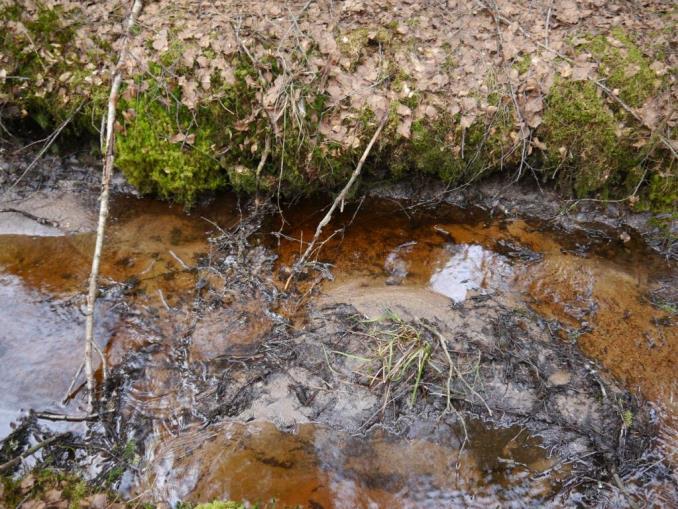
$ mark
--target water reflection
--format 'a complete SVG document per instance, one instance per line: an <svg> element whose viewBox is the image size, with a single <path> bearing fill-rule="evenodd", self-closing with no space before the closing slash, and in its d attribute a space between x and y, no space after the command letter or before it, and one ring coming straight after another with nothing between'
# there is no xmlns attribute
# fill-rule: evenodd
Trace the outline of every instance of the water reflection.
<svg viewBox="0 0 678 509"><path fill-rule="evenodd" d="M494 290L500 285L502 279L511 274L511 268L503 257L485 249L479 245L471 245L463 244L454 247L454 253L442 268L434 271L430 280L430 288L434 291L450 298L456 303L464 301L471 290L479 294L485 294Z"/></svg>

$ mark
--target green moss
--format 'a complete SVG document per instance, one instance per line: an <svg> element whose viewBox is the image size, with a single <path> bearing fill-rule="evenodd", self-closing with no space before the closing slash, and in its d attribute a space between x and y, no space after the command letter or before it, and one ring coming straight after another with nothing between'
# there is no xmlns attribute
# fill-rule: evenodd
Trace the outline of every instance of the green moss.
<svg viewBox="0 0 678 509"><path fill-rule="evenodd" d="M226 184L226 174L217 160L213 158L212 135L212 126L206 125L196 126L190 110L172 98L167 98L157 86L153 86L151 91L138 95L129 101L121 101L122 107L133 115L116 138L117 155L116 162L132 185L136 186L142 193L153 193L188 204L192 203L200 192L215 189ZM195 137L193 141L178 141L174 137L180 134L189 137Z"/></svg>
<svg viewBox="0 0 678 509"><path fill-rule="evenodd" d="M671 212L675 213L678 206L678 176L674 173L668 171L664 173L655 173L650 176L646 191L643 198L637 208L641 210L650 210L654 212Z"/></svg>
<svg viewBox="0 0 678 509"><path fill-rule="evenodd" d="M435 174L445 181L457 181L461 176L464 169L463 162L452 151L449 137L453 131L453 124L450 118L446 118L429 127L425 121L417 121L412 124L410 145L405 149L409 151L409 168L396 165L394 171L403 175L408 168L425 174Z"/></svg>
<svg viewBox="0 0 678 509"><path fill-rule="evenodd" d="M560 80L554 84L546 101L543 123L539 131L540 137L547 145L547 170L558 176L560 182L567 189L572 189L577 197L582 197L617 183L632 168L637 166L642 156L638 150L633 150L623 135L618 137L617 121L612 111L608 108L595 85L590 82L575 82Z"/></svg>
<svg viewBox="0 0 678 509"><path fill-rule="evenodd" d="M656 89L659 83L654 72L650 68L651 63L640 49L622 29L616 28L611 31L611 37L618 42L613 45L607 37L602 35L594 37L590 43L584 46L601 62L599 71L606 79L607 83L610 88L619 90L619 97L628 104L635 107L640 106Z"/></svg>
<svg viewBox="0 0 678 509"><path fill-rule="evenodd" d="M197 505L194 509L245 509L245 505L241 503L232 501L214 501L216 502L205 503Z"/></svg>
<svg viewBox="0 0 678 509"><path fill-rule="evenodd" d="M17 479L1 476L0 483L3 487L3 493L0 499L0 507L4 503L8 507L16 507L29 500L38 500L50 490L56 489L61 492L61 500L67 501L69 509L81 509L81 501L86 497L92 494L102 492L74 475L46 468L34 470L22 478ZM30 487L21 489L22 480L29 476L33 479ZM115 499L114 495L108 494L111 500Z"/></svg>
<svg viewBox="0 0 678 509"><path fill-rule="evenodd" d="M476 178L480 174L499 169L508 162L507 157L511 143L509 136L513 126L513 119L508 109L501 107L495 114L480 118L466 130L459 126L460 117L443 116L433 122L426 120L418 120L412 123L410 138L392 147L388 164L395 179L403 178L406 174L414 172L437 177L446 182L457 183Z"/></svg>
<svg viewBox="0 0 678 509"><path fill-rule="evenodd" d="M518 74L523 74L527 72L531 66L532 60L530 55L526 55L512 65L520 73Z"/></svg>

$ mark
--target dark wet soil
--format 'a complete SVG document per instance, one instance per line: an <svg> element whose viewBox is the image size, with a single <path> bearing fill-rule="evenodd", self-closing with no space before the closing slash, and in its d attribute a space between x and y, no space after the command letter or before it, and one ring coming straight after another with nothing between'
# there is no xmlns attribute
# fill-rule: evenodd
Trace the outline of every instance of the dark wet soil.
<svg viewBox="0 0 678 509"><path fill-rule="evenodd" d="M324 213L321 202L290 206L282 214L254 215L230 195L190 212L150 200L119 196L114 201L103 266L97 335L111 373L103 390L110 413L95 430L107 443L136 444L138 459L124 459L126 472L116 485L125 494L155 501L204 501L227 498L321 507L440 507L457 506L628 505L628 498L662 501L675 494L670 443L677 384L673 367L676 355L675 266L634 236L628 238L610 227L564 226L532 215L447 204L431 208L409 208L408 202L369 198L358 208L348 207L325 230L332 237L289 292L282 291L291 267ZM93 238L86 221L71 230L58 222L42 231L20 214L3 218L7 233L0 237L0 362L9 368L0 379L0 434L5 435L22 408L75 413L84 410L81 392L65 405L60 402L80 363L83 296ZM429 362L419 376L405 370L400 379L384 381L383 349L390 345L405 351L413 344L400 331L413 331ZM102 478L121 461L99 452L84 462ZM626 495L612 477L617 471L625 486ZM84 199L82 209L92 212L92 204Z"/></svg>

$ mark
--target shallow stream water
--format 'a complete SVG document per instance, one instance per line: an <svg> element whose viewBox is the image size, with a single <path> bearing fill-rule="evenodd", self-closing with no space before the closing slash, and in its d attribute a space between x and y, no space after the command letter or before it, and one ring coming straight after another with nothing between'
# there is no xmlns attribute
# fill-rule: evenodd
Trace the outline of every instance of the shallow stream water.
<svg viewBox="0 0 678 509"><path fill-rule="evenodd" d="M187 214L180 208L150 200L122 197L115 198L102 268L102 280L111 290L98 302L97 339L110 367L118 365L143 346L155 345L152 354L139 359L145 376L130 383L125 412L142 414L152 421L154 431L146 440L147 477L125 480L125 491L168 501L206 501L223 498L265 501L274 498L284 504L314 507L394 507L507 504L542 500L559 489L559 470L539 439L520 427L491 427L478 420L470 424L469 441L463 449L460 429L443 426L416 428L403 437L377 428L365 435L338 432L320 424L306 423L281 431L268 421L222 422L205 430L192 413L198 395L181 369L182 363L212 361L227 353L253 363L250 347L274 327L276 317L263 314L256 300L238 301L196 331L188 348L161 339L177 335L192 318L180 309L190 309L197 278L193 266L209 253L208 234L236 223L240 216L234 197L224 196L216 204ZM382 292L395 312L412 288L456 306L473 297L499 293L563 326L555 332L576 345L631 389L675 412L677 334L669 311L653 305L649 296L661 279L676 268L644 247L639 239L592 238L584 231L566 233L534 220L494 218L479 210L443 206L434 211L408 210L393 202L375 201L356 210L346 210L325 229L331 237L317 259L332 265L333 280L319 283L317 299L350 303L369 315L368 290ZM29 408L65 413L83 411L81 398L61 403L80 364L84 315L83 298L94 234L63 235L57 232L29 230L0 236L0 437L8 434L11 422ZM283 225L275 215L254 240L278 252L277 270L293 263L324 213L316 202L287 209ZM304 327L304 310L299 306L277 310L296 327ZM419 292L409 307L426 315L427 300ZM202 388L216 378L210 366L202 376ZM124 312L132 302L137 314ZM555 383L567 382L567 371ZM285 277L275 283L282 289Z"/></svg>

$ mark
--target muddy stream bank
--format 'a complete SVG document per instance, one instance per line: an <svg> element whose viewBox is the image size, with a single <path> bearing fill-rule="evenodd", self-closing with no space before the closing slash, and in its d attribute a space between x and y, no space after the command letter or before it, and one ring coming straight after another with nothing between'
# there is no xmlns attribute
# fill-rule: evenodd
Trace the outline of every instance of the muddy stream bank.
<svg viewBox="0 0 678 509"><path fill-rule="evenodd" d="M675 423L676 353L675 263L655 253L636 233L586 222L567 229L531 214L529 207L506 210L448 204L412 208L411 202L373 196L345 209L326 230L330 239L290 292L283 290L290 268L311 237L327 201L307 202L259 214L230 194L186 214L180 207L120 194L114 201L103 264L96 336L106 362L107 382L98 366L105 418L93 427L101 446L77 457L55 451L53 464L79 468L93 479L106 479L125 496L170 504L228 499L321 507L367 507L528 506L586 504L623 506L643 500L660 505L675 496L676 482L670 444ZM0 436L28 409L77 415L85 409L79 378L72 395L62 403L81 361L85 282L93 243L91 203L67 191L44 198L65 207L54 214L32 204L32 214L55 219L42 225L21 212L0 213ZM82 424L40 421L47 429L82 431ZM38 195L13 202L17 210Z"/></svg>

